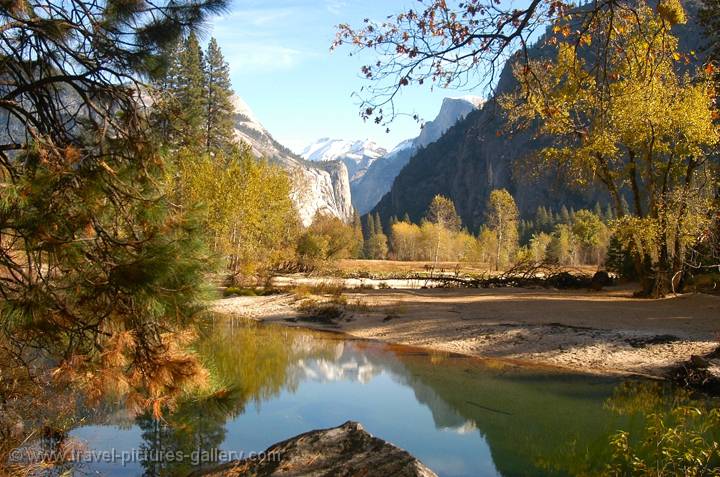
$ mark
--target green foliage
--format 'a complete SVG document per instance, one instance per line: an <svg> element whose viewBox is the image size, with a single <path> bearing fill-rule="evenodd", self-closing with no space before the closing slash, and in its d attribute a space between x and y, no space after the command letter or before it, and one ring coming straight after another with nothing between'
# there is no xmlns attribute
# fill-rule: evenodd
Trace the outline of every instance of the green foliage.
<svg viewBox="0 0 720 477"><path fill-rule="evenodd" d="M327 261L353 257L361 245L358 241L357 231L355 227L347 224L338 218L320 213L317 213L311 225L300 237L297 247L297 252L302 262L312 265Z"/></svg>
<svg viewBox="0 0 720 477"><path fill-rule="evenodd" d="M205 146L206 100L205 62L203 54L196 36L192 33L180 48L176 49L176 59L172 64L168 74L167 86L172 95L172 109L169 113L171 117L168 140L180 147L199 151Z"/></svg>
<svg viewBox="0 0 720 477"><path fill-rule="evenodd" d="M366 252L366 258L377 260L382 260L387 258L388 250L388 237L383 233L375 233L365 242Z"/></svg>
<svg viewBox="0 0 720 477"><path fill-rule="evenodd" d="M456 211L454 203L449 199L440 195L436 195L429 206L426 216L426 219L430 222L450 231L458 231L461 227L461 220Z"/></svg>
<svg viewBox="0 0 720 477"><path fill-rule="evenodd" d="M571 265L577 263L578 242L569 225L565 224L559 224L556 227L547 246L546 253L546 259L550 262L562 265Z"/></svg>
<svg viewBox="0 0 720 477"><path fill-rule="evenodd" d="M496 270L506 266L512 261L519 244L518 227L519 215L517 207L511 194L505 188L491 191L488 201L487 214L487 219L486 223L488 228L495 236L495 248L494 265Z"/></svg>
<svg viewBox="0 0 720 477"><path fill-rule="evenodd" d="M552 236L541 231L539 234L532 236L528 248L531 259L536 263L540 263L546 260L548 253L549 246L553 240Z"/></svg>
<svg viewBox="0 0 720 477"><path fill-rule="evenodd" d="M234 125L234 108L231 98L233 93L229 73L229 66L225 60L215 38L211 38L205 56L205 87L206 101L205 144L207 152L220 151L229 151L233 147Z"/></svg>
<svg viewBox="0 0 720 477"><path fill-rule="evenodd" d="M351 255L352 258L362 258L364 249L364 238L361 219L357 211L354 211L353 218L353 238L354 248Z"/></svg>
<svg viewBox="0 0 720 477"><path fill-rule="evenodd" d="M83 390L88 405L109 393L135 411L150 408L159 412L162 404L170 404L189 387L202 384L205 374L195 356L188 351L195 314L206 297L202 274L212 267L200 236L198 219L168 199L161 187L164 170L163 160L148 133L151 129L139 100L146 91L142 80L150 78L164 62L166 47L200 25L208 13L222 12L227 2L222 0L138 2L69 0L60 2L27 0L3 2L0 22L3 75L0 112L13 136L0 138L0 319L0 415L13 417L16 422L31 422L42 413L51 425L79 401L71 393ZM2 452L18 436L2 428L0 432L0 474L8 462Z"/></svg>
<svg viewBox="0 0 720 477"><path fill-rule="evenodd" d="M707 157L720 139L717 128L713 121L712 86L703 74L679 74L684 69L683 56L669 27L686 20L681 4L674 0L659 3L657 11L643 3L632 9L618 12L611 8L601 8L573 35L563 23L556 24L551 40L557 47L557 56L553 62L534 62L514 69L521 88L517 93L504 96L501 100L512 124L524 125L538 119L539 134L553 139L553 145L542 150L541 158L562 163L581 186L597 179L604 184L611 196L615 214L620 219L630 211L637 218L634 228L621 223L623 241L643 264L644 292L660 296L669 290L671 276L682 271L686 249L697 237L698 226L707 215L708 179L716 173ZM601 69L585 51L596 42L606 45ZM625 185L631 191L632 203L628 209L623 192Z"/></svg>
<svg viewBox="0 0 720 477"><path fill-rule="evenodd" d="M633 258L631 253L623 247L619 239L613 234L610 238L607 251L606 266L607 270L615 273L620 277L633 280L638 278L634 264Z"/></svg>
<svg viewBox="0 0 720 477"><path fill-rule="evenodd" d="M572 224L572 233L577 237L580 248L580 252L583 257L579 260L585 263L590 263L594 262L598 264L602 263L602 257L607 248L609 240L609 231L606 225L602 221L601 217L590 211L586 210L580 210L574 214Z"/></svg>
<svg viewBox="0 0 720 477"><path fill-rule="evenodd" d="M648 415L645 432L648 438L635 441L629 432L619 431L611 437L610 444L613 450L613 456L604 475L617 476L639 476L656 477L680 475L694 477L720 475L720 445L717 440L720 436L720 409L716 408L709 409L690 405L680 405L667 412L653 412Z"/></svg>
<svg viewBox="0 0 720 477"><path fill-rule="evenodd" d="M381 260L387 258L389 248L388 245L388 238L384 233L381 220L377 212L374 217L373 214L369 214L367 220L367 232L368 232L364 241L364 257L370 259Z"/></svg>
<svg viewBox="0 0 720 477"><path fill-rule="evenodd" d="M170 176L169 187L176 188L183 204L190 208L199 207L207 243L212 250L223 258L229 271L234 274L245 276L264 273L294 259L294 249L299 230L297 213L290 197L291 185L289 177L280 167L254 159L248 150L237 150L227 155L219 152L213 156L206 154L197 155L182 149L177 155L177 170Z"/></svg>
<svg viewBox="0 0 720 477"><path fill-rule="evenodd" d="M232 88L229 76L229 68L215 39L211 38L206 53L202 51L196 36L192 33L185 41L176 46L172 54L173 58L165 76L156 84L154 113L161 136L157 140L175 151L181 148L198 153L231 153L235 146L234 131L234 107L232 101Z"/></svg>

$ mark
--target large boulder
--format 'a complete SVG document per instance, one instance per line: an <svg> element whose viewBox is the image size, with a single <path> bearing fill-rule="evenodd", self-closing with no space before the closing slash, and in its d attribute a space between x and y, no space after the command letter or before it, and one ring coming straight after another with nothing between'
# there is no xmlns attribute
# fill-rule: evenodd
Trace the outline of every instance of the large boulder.
<svg viewBox="0 0 720 477"><path fill-rule="evenodd" d="M266 459L249 459L231 462L214 468L194 472L190 477L285 477L296 476L319 477L346 477L355 476L378 477L396 476L401 477L436 477L436 474L407 452L381 439L371 435L357 422L349 421L339 427L328 429L311 431L273 445L262 454Z"/></svg>

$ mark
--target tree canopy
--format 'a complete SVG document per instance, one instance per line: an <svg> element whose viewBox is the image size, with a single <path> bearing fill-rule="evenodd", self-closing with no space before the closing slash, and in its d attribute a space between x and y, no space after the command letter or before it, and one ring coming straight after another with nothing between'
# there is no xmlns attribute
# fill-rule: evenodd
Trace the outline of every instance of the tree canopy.
<svg viewBox="0 0 720 477"><path fill-rule="evenodd" d="M4 362L0 385L0 415L13 416L25 411L40 414L30 403L45 390L55 398L45 401L49 409L76 401L62 399L68 391L82 389L91 401L105 392L114 392L133 409L150 408L157 414L189 385L203 380L202 366L186 348L192 334L188 329L203 295L202 265L207 257L197 234L198 222L166 198L162 191L163 159L149 132L144 101L147 81L163 68L168 47L201 25L207 15L225 10L225 0L149 2L61 0L10 0L0 8L0 58L3 79L0 83L0 186L3 191L0 201L0 358Z"/></svg>

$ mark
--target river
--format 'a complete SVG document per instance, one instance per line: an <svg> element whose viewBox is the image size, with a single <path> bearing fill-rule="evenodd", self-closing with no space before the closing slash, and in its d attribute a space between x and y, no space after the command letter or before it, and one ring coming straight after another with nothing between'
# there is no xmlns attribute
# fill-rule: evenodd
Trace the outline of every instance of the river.
<svg viewBox="0 0 720 477"><path fill-rule="evenodd" d="M308 430L337 426L348 420L358 421L371 433L406 449L441 476L475 477L492 476L573 475L602 468L610 457L609 438L618 428L640 433L648 406L664 406L672 394L656 383L567 373L549 369L528 368L498 361L489 361L347 338L341 335L250 323L220 321L210 326L197 350L217 377L217 386L229 390L200 401L190 399L159 422L146 415L134 418L111 404L89 417L70 434L97 454L79 467L84 472L113 476L142 475L181 475L202 461L241 456L262 451L272 444Z"/></svg>

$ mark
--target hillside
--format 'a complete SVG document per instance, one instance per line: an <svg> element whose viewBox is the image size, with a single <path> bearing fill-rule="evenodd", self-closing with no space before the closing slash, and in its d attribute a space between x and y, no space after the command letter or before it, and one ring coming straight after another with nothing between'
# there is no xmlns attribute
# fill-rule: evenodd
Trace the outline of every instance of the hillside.
<svg viewBox="0 0 720 477"><path fill-rule="evenodd" d="M293 198L304 225L309 225L318 210L348 221L352 217L353 211L351 201L348 171L345 165L340 161L311 162L304 160L276 141L272 136L256 118L252 111L240 97L234 95L233 102L235 109L235 130L236 138L250 145L254 155L266 158L279 164L287 170L293 181Z"/></svg>
<svg viewBox="0 0 720 477"><path fill-rule="evenodd" d="M562 170L550 168L538 172L527 160L545 144L533 138L533 130L511 135L507 133L502 115L495 100L497 96L514 89L516 85L508 63L501 74L494 98L487 102L481 110L474 112L451 129L437 141L416 152L396 178L391 189L373 210L378 212L385 224L392 216L401 217L406 213L415 221L421 219L433 197L439 193L453 200L464 224L475 231L484 221L486 203L491 189L506 188L513 194L522 215L529 216L541 205L558 208L562 205L576 208L591 207L596 201L607 202L606 192L599 187L574 188ZM697 23L697 2L685 2L690 21L685 25L678 25L676 31L683 51L701 51L700 28ZM532 58L548 57L554 50L541 40L529 51Z"/></svg>

